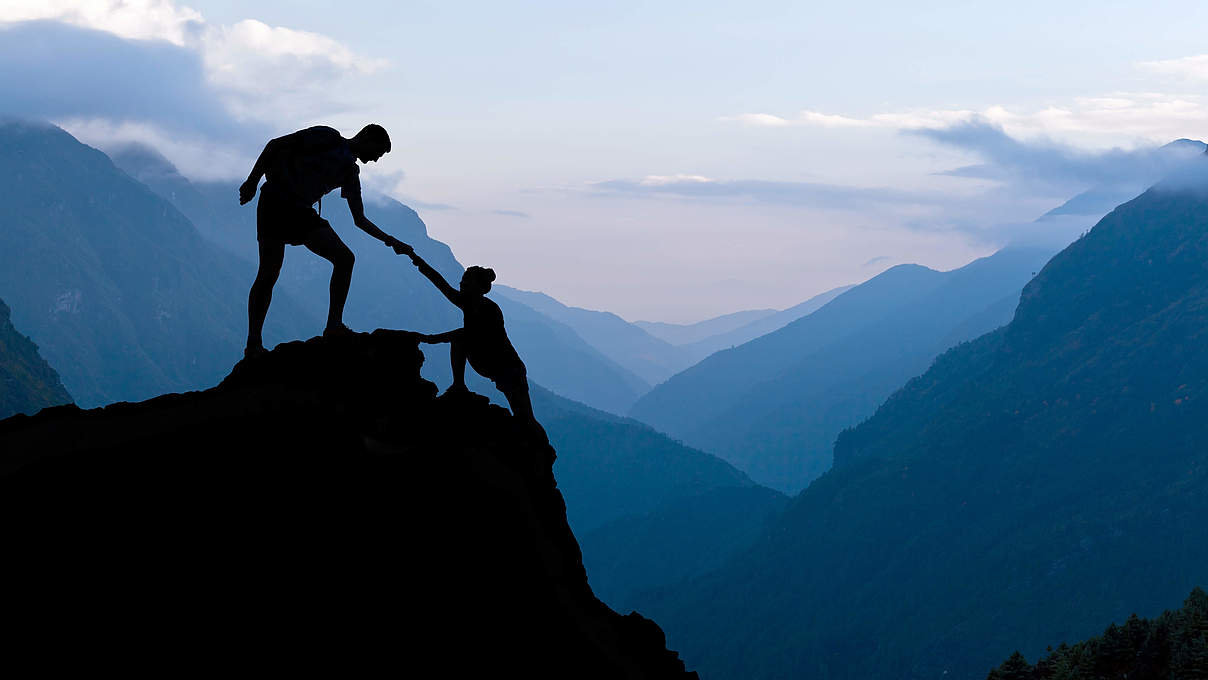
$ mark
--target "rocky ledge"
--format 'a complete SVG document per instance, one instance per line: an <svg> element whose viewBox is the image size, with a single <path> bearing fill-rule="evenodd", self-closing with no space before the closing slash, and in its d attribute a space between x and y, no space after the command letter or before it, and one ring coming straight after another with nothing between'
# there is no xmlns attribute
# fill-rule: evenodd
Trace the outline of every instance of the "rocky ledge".
<svg viewBox="0 0 1208 680"><path fill-rule="evenodd" d="M66 405L0 422L0 532L6 563L4 623L14 631L7 649L38 658L47 671L60 664L156 672L386 673L420 677L504 676L598 678L695 677L667 647L659 626L637 614L619 616L594 597L551 470L555 452L499 407L478 398L436 398L436 387L418 376L423 357L412 334L381 330L348 338L289 343L239 366L215 389L84 411Z"/></svg>

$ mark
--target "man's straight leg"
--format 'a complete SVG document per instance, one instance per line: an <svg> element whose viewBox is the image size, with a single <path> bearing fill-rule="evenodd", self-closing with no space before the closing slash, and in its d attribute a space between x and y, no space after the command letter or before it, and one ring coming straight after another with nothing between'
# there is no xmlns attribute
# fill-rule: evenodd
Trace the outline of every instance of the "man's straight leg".
<svg viewBox="0 0 1208 680"><path fill-rule="evenodd" d="M341 240L329 224L324 221L321 226L311 231L303 243L308 249L332 263L333 269L329 287L329 313L327 321L327 329L337 329L342 327L342 316L350 285L355 258L353 253Z"/></svg>
<svg viewBox="0 0 1208 680"><path fill-rule="evenodd" d="M247 348L252 351L263 348L262 330L272 297L272 291L281 269L283 261L285 244L283 242L269 239L261 239L259 243L259 266L256 278L251 287L248 304L248 316L249 322Z"/></svg>

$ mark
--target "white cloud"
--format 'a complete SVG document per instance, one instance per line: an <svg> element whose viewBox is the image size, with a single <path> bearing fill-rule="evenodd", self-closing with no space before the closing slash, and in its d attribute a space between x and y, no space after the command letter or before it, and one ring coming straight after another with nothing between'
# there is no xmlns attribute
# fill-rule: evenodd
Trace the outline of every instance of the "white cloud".
<svg viewBox="0 0 1208 680"><path fill-rule="evenodd" d="M94 118L90 119L68 119L56 121L74 136L88 144L103 149L113 149L129 143L138 143L148 145L169 159L183 175L193 180L220 180L245 175L253 160L248 148L219 143L201 136L182 136L178 131L168 131L155 124L142 122L112 122Z"/></svg>
<svg viewBox="0 0 1208 680"><path fill-rule="evenodd" d="M190 8L177 6L169 0L6 0L0 7L0 21L9 22L50 19L82 27L106 31L124 38L144 40L151 39L165 40L181 46L196 38L204 23L201 13Z"/></svg>
<svg viewBox="0 0 1208 680"><path fill-rule="evenodd" d="M1140 62L1139 67L1156 74L1171 76L1192 80L1208 80L1208 55L1196 55L1175 59Z"/></svg>
<svg viewBox="0 0 1208 680"><path fill-rule="evenodd" d="M879 113L861 118L804 110L789 118L763 113L740 114L722 119L755 126L866 127L911 130L945 128L956 124L983 121L999 126L1011 136L1023 139L1062 137L1081 146L1096 148L1164 143L1180 137L1202 137L1208 134L1208 100L1198 95L1171 95L1152 93L1114 93L1108 96L1077 98L1070 101L1030 110L1003 106L992 106L979 111L956 109L927 109ZM1208 78L1208 57L1204 57L1205 78Z"/></svg>
<svg viewBox="0 0 1208 680"><path fill-rule="evenodd" d="M662 186L683 183L707 183L715 181L705 176L697 175L677 174L675 175L649 175L640 180L639 184L643 186Z"/></svg>
<svg viewBox="0 0 1208 680"><path fill-rule="evenodd" d="M110 33L131 40L162 40L194 51L201 57L207 80L237 117L266 120L285 115L294 120L321 115L323 111L334 107L329 94L332 84L350 76L364 75L382 68L387 62L361 55L326 35L276 26L249 19L230 25L209 24L200 12L168 0L5 0L0 6L0 22L51 20Z"/></svg>

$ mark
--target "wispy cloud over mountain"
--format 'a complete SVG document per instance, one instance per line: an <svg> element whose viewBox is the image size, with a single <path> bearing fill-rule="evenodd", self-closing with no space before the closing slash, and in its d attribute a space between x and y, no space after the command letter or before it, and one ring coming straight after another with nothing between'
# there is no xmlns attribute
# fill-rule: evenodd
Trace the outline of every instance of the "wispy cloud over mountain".
<svg viewBox="0 0 1208 680"><path fill-rule="evenodd" d="M1204 152L1204 144L1184 140L1161 147L1144 147L1132 149L1115 148L1102 151L1089 151L1046 139L1023 141L1008 135L1002 127L982 119L974 119L945 127L908 130L908 134L916 135L937 143L969 152L984 160L982 164L965 166L948 171L948 175L1048 186L1058 184L1143 186L1154 182L1192 158Z"/></svg>
<svg viewBox="0 0 1208 680"><path fill-rule="evenodd" d="M386 61L361 55L340 42L322 34L266 24L250 18L228 25L209 23L200 12L167 0L125 0L121 2L99 2L87 0L10 0L0 7L0 22L47 20L105 32L126 40L166 42L197 54L207 82L239 116L264 119L270 111L281 110L295 112L297 106L322 95L325 86L342 76L369 73L386 66Z"/></svg>
<svg viewBox="0 0 1208 680"><path fill-rule="evenodd" d="M1067 103L1029 110L1018 107L993 106L978 110L966 109L922 109L877 113L862 117L828 113L806 109L790 115L780 115L763 112L724 116L720 120L753 126L776 127L805 126L839 128L885 128L898 130L937 129L981 121L1001 128L1009 135L1023 139L1042 137L1066 137L1077 140L1089 148L1117 145L1120 140L1135 140L1137 146L1168 141L1208 125L1208 100L1199 95L1148 93L1113 93L1105 96L1075 98ZM1208 56L1187 58L1191 61L1152 62L1154 68L1164 68L1171 73L1198 73L1201 68L1208 74Z"/></svg>
<svg viewBox="0 0 1208 680"><path fill-rule="evenodd" d="M591 190L601 195L650 196L669 196L698 199L731 199L845 210L864 210L874 206L932 206L948 201L941 196L881 187L860 187L821 183L774 181L751 179L719 180L697 175L682 175L660 176L652 175L639 180L617 179L597 182L590 185Z"/></svg>
<svg viewBox="0 0 1208 680"><path fill-rule="evenodd" d="M341 82L383 68L385 61L364 56L325 35L265 24L249 18L230 25L210 24L199 12L166 0L128 0L121 2L42 0L11 0L0 5L0 88L5 94L0 110L5 115L52 119L86 141L103 146L128 142L145 142L165 152L185 173L198 178L228 176L249 161L250 149L280 129L279 121L305 121L348 108L332 97Z"/></svg>

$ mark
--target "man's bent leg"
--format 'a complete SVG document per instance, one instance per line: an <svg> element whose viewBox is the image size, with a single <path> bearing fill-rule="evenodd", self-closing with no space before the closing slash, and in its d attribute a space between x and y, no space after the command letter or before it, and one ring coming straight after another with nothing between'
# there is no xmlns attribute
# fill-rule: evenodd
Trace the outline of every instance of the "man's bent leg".
<svg viewBox="0 0 1208 680"><path fill-rule="evenodd" d="M323 225L311 232L303 243L308 249L332 263L333 269L329 287L329 313L327 321L327 330L337 329L343 327L342 316L350 285L355 258L353 253L340 239L333 229L324 221Z"/></svg>
<svg viewBox="0 0 1208 680"><path fill-rule="evenodd" d="M281 269L283 261L285 244L281 241L261 240L259 244L259 266L256 278L251 287L248 304L248 335L247 348L252 351L263 349L262 332L263 327L272 296L272 291Z"/></svg>

